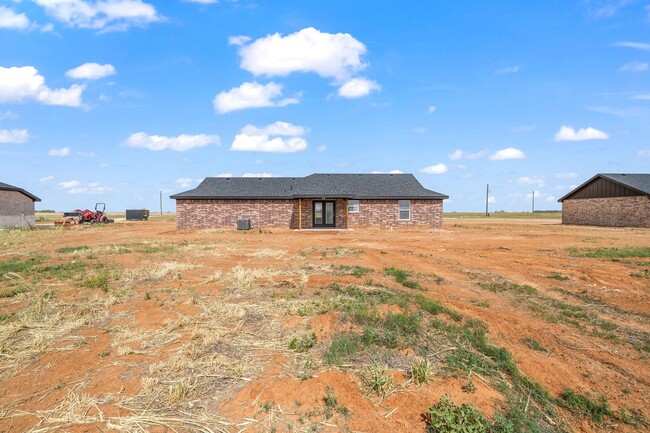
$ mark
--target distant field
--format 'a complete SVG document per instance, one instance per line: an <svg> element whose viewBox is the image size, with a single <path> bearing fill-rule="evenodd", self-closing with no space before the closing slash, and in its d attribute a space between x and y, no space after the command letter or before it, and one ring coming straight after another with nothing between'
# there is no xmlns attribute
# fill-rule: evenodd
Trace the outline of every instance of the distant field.
<svg viewBox="0 0 650 433"><path fill-rule="evenodd" d="M63 217L63 212L35 212L35 219L36 223L51 223L58 220ZM161 215L158 213L150 213L150 220L164 221L175 220L175 213L165 213ZM121 219L125 219L125 212L108 212L107 215L110 219L118 220Z"/></svg>
<svg viewBox="0 0 650 433"><path fill-rule="evenodd" d="M556 212L537 212L533 213L529 212L498 212L490 213L490 217L486 217L484 213L477 212L473 213L469 212L447 212L443 214L444 218L473 218L488 219L486 218L495 219L561 219L561 210Z"/></svg>

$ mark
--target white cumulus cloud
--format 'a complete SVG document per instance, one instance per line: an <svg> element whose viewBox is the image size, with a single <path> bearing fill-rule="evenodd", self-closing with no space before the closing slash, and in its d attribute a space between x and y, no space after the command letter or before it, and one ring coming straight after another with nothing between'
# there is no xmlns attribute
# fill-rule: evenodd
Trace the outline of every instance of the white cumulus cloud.
<svg viewBox="0 0 650 433"><path fill-rule="evenodd" d="M428 107L427 112L430 114L436 112L437 108L436 106L432 105Z"/></svg>
<svg viewBox="0 0 650 433"><path fill-rule="evenodd" d="M63 157L68 156L70 153L70 148L68 147L63 147L65 148L57 149L51 149L48 151L48 155L50 156Z"/></svg>
<svg viewBox="0 0 650 433"><path fill-rule="evenodd" d="M15 29L24 29L29 28L30 22L27 16L23 13L18 14L11 9L0 5L0 28Z"/></svg>
<svg viewBox="0 0 650 433"><path fill-rule="evenodd" d="M307 143L305 139L301 137L284 138L280 137L271 138L266 135L255 135L237 134L231 146L231 150L238 151L255 151L262 152L289 153L301 151L307 148Z"/></svg>
<svg viewBox="0 0 650 433"><path fill-rule="evenodd" d="M38 73L37 69L31 66L26 66L22 67L0 67L0 103L19 103L28 100L33 100L46 105L54 105L78 107L82 105L81 98L82 93L85 89L85 85L73 85L69 88L51 89L45 84L45 78Z"/></svg>
<svg viewBox="0 0 650 433"><path fill-rule="evenodd" d="M555 142L572 141L579 141L599 139L607 139L609 138L608 134L604 132L591 127L583 128L577 130L570 126L562 126L559 131L555 135Z"/></svg>
<svg viewBox="0 0 650 433"><path fill-rule="evenodd" d="M104 0L98 1L76 0L34 0L35 3L44 8L48 15L70 27L84 28L100 30L124 30L134 25L141 26L154 22L160 21L164 18L159 15L154 6L141 0Z"/></svg>
<svg viewBox="0 0 650 433"><path fill-rule="evenodd" d="M438 164L429 166L421 169L420 171L427 174L442 174L448 172L448 168L445 164L441 163Z"/></svg>
<svg viewBox="0 0 650 433"><path fill-rule="evenodd" d="M42 182L47 182L54 179L54 177L52 176L45 176L47 177L40 178L39 181Z"/></svg>
<svg viewBox="0 0 650 433"><path fill-rule="evenodd" d="M265 84L260 84L256 82L246 82L241 85L228 91L219 93L214 99L213 104L216 111L221 114L229 112L251 108L272 107L280 107L299 102L297 98L286 98L282 99L282 85L272 82Z"/></svg>
<svg viewBox="0 0 650 433"><path fill-rule="evenodd" d="M489 157L492 160L500 160L525 159L525 154L521 150L512 147L499 150Z"/></svg>
<svg viewBox="0 0 650 433"><path fill-rule="evenodd" d="M133 134L126 139L125 144L130 147L143 148L153 151L171 150L176 151L185 151L213 144L220 145L220 138L216 135L199 134L195 135L184 134L174 137L169 137L157 135L150 135L144 132L139 132Z"/></svg>
<svg viewBox="0 0 650 433"><path fill-rule="evenodd" d="M638 156L643 157L650 157L650 150L639 150L637 153Z"/></svg>
<svg viewBox="0 0 650 433"><path fill-rule="evenodd" d="M257 76L261 75L274 76L286 76L294 72L313 72L325 78L334 78L340 81L345 81L367 66L361 59L366 52L366 46L348 33L329 34L310 27L286 36L277 33L260 38L240 48L239 53L241 57L241 67Z"/></svg>
<svg viewBox="0 0 650 433"><path fill-rule="evenodd" d="M279 121L261 128L251 125L247 125L241 129L239 134L237 134L232 144L230 149L234 151L251 151L281 153L291 153L301 151L307 149L307 142L302 136L307 132L305 127Z"/></svg>
<svg viewBox="0 0 650 433"><path fill-rule="evenodd" d="M75 68L71 69L66 72L66 76L75 79L84 79L93 80L102 78L107 76L114 75L116 71L113 65L109 64L101 65L97 63L85 63Z"/></svg>
<svg viewBox="0 0 650 433"><path fill-rule="evenodd" d="M27 142L30 138L29 134L27 129L11 129L13 130L0 129L0 143L8 143L19 144Z"/></svg>
<svg viewBox="0 0 650 433"><path fill-rule="evenodd" d="M374 81L363 78L352 78L343 84L338 90L338 95L342 97L351 99L366 96L373 91L379 91L382 87Z"/></svg>

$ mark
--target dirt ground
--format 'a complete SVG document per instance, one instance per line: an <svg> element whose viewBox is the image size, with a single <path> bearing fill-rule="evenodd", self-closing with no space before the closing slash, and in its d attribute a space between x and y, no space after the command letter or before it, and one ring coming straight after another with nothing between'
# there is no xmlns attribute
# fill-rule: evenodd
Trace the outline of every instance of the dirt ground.
<svg viewBox="0 0 650 433"><path fill-rule="evenodd" d="M442 230L305 232L276 229L242 232L217 230L179 231L168 221L0 232L0 432L93 431L204 431L208 432L275 431L426 432L426 410L446 395L457 404L469 403L491 421L509 404L539 420L540 431L640 431L650 428L650 260L647 256L587 257L599 248L650 248L650 229L571 227L552 221L446 219ZM419 319L417 331L394 344L372 343L333 362L333 341L349 335L364 343L369 324L406 316ZM485 330L490 345L510 353L519 373L494 368L502 351L493 356L479 344L463 343L462 330L479 328ZM360 319L357 300L380 299L381 293L406 301L373 303L372 319ZM411 371L416 357L428 360L432 380L417 384ZM410 299L433 299L444 307L436 317L415 309ZM455 364L453 355L465 347L477 357L476 364ZM538 383L549 395L541 398L535 388L517 389L523 377ZM389 269L404 270L412 285L400 283ZM589 404L606 401L606 411L595 413ZM377 386L377 376L393 380L384 388ZM570 400L567 390L591 400Z"/></svg>

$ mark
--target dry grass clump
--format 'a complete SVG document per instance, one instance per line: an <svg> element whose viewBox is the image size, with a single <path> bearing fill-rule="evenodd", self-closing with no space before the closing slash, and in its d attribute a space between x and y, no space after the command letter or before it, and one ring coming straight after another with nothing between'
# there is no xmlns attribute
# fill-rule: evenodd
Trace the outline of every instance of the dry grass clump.
<svg viewBox="0 0 650 433"><path fill-rule="evenodd" d="M171 274L173 278L178 278L181 272L199 267L200 265L189 263L181 263L174 261L158 263L153 263L148 266L135 269L128 270L123 273L126 281L143 283L143 282L160 280Z"/></svg>
<svg viewBox="0 0 650 433"><path fill-rule="evenodd" d="M113 334L112 345L117 348L118 354L124 355L134 353L141 353L154 354L162 348L180 339L183 334L179 330L193 322L189 317L179 315L178 320L168 321L162 328L144 331L135 329L120 328Z"/></svg>
<svg viewBox="0 0 650 433"><path fill-rule="evenodd" d="M93 397L79 392L85 387L85 383L78 383L71 388L58 406L49 410L41 410L34 414L40 418L38 423L29 431L37 433L43 433L51 431L59 431L66 426L101 423L105 421L104 416L98 405L112 402L115 396ZM92 415L88 414L93 411Z"/></svg>
<svg viewBox="0 0 650 433"><path fill-rule="evenodd" d="M269 258L274 258L278 259L286 255L287 251L283 250L278 250L263 248L252 253L248 254L249 256L260 259Z"/></svg>
<svg viewBox="0 0 650 433"><path fill-rule="evenodd" d="M275 285L277 277L285 277L280 284L285 285L292 285L303 290L307 285L309 278L308 272L302 268L291 268L287 269L273 268L245 268L240 265L236 265L231 271L229 275L229 281L234 286L232 289L235 293L239 294L252 292L255 289L260 289L260 281L267 287ZM294 280L290 281L287 277Z"/></svg>
<svg viewBox="0 0 650 433"><path fill-rule="evenodd" d="M142 379L142 387L138 395L121 401L118 405L137 414L145 414L152 418L184 419L188 422L200 419L203 409L220 396L226 395L262 374L265 366L274 354L286 350L286 340L282 323L271 316L278 310L272 301L246 304L212 303L203 305L203 311L194 317L182 317L181 322L169 322L162 331L141 333L129 332L129 339L122 339L122 344L139 342L142 347L147 346L148 353L162 353L167 345L183 341L181 346L170 353L169 357L149 366L148 375ZM207 426L218 427L224 419L214 418Z"/></svg>
<svg viewBox="0 0 650 433"><path fill-rule="evenodd" d="M60 337L91 323L96 323L105 320L107 312L102 300L95 296L86 300L81 304L74 304L56 301L51 291L40 292L33 289L20 295L27 301L27 305L15 313L0 326L0 351L3 355L0 359L0 381L6 379L22 368L32 358L50 349Z"/></svg>

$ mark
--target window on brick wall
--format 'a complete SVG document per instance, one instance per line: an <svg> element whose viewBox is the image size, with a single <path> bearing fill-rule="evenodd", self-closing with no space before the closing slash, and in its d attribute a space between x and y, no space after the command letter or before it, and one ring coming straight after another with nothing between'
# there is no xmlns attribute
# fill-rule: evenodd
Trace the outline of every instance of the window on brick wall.
<svg viewBox="0 0 650 433"><path fill-rule="evenodd" d="M358 213L360 208L360 204L359 200L348 200L348 212L351 213Z"/></svg>
<svg viewBox="0 0 650 433"><path fill-rule="evenodd" d="M398 219L403 221L410 220L411 204L410 200L399 200Z"/></svg>

